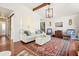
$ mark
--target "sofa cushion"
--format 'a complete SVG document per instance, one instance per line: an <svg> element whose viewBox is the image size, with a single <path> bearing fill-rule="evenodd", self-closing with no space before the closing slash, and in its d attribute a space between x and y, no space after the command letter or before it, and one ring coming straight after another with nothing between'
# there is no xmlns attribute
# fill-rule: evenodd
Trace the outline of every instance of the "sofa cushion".
<svg viewBox="0 0 79 59"><path fill-rule="evenodd" d="M26 30L25 32L24 30L24 34L26 34L28 36L32 35L31 34L31 32Z"/></svg>

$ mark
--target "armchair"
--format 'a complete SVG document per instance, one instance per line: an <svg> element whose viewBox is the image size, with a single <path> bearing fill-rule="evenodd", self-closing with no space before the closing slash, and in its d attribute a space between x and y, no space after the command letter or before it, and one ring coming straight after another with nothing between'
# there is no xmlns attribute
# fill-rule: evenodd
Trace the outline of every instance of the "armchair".
<svg viewBox="0 0 79 59"><path fill-rule="evenodd" d="M77 39L77 37L75 29L67 29L66 34L69 35L71 39Z"/></svg>

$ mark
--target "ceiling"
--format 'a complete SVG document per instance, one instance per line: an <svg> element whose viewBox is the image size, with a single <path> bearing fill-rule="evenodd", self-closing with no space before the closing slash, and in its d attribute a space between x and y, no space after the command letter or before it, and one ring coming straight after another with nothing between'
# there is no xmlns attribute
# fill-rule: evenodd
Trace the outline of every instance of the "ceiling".
<svg viewBox="0 0 79 59"><path fill-rule="evenodd" d="M68 16L72 15L77 14L79 13L79 3L51 3L51 5L49 7L54 8L53 9L53 17L59 17ZM0 16L4 15L5 16L9 16L13 11L5 8L0 7ZM35 11L34 12L41 16L42 19L45 18L45 11L48 7L48 6L46 6L42 8ZM32 8L34 8L42 4L43 3L21 3L26 7L27 7L32 10L34 9Z"/></svg>
<svg viewBox="0 0 79 59"><path fill-rule="evenodd" d="M13 11L6 8L0 7L0 18L1 16L6 17L10 16L10 15Z"/></svg>
<svg viewBox="0 0 79 59"><path fill-rule="evenodd" d="M79 3L51 3L50 7L53 8L53 17L59 17L68 16L79 13ZM49 7L47 6L44 7L38 10L34 11L35 12L39 14L42 18L45 18L45 10ZM40 5L41 4L43 3L25 3L27 4L23 4L32 10L34 8Z"/></svg>
<svg viewBox="0 0 79 59"><path fill-rule="evenodd" d="M24 5L31 9L32 9L42 4L43 3L23 3Z"/></svg>
<svg viewBox="0 0 79 59"><path fill-rule="evenodd" d="M79 12L79 6L78 8L79 4L79 3L57 3L52 5L53 7L53 11L54 17L58 17L69 16L76 14L78 14Z"/></svg>

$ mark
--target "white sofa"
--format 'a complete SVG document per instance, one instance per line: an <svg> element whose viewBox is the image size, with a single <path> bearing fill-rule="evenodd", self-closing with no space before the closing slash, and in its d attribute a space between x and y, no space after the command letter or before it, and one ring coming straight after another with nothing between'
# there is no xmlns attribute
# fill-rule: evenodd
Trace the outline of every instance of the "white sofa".
<svg viewBox="0 0 79 59"><path fill-rule="evenodd" d="M35 43L39 45L42 45L46 43L50 40L51 40L51 37L45 34L46 33L38 34L32 34L29 36L28 37L25 33L24 35L24 32L22 32L22 36L21 40L22 42L27 43L35 40Z"/></svg>
<svg viewBox="0 0 79 59"><path fill-rule="evenodd" d="M42 45L46 43L51 40L51 37L47 35L43 36L40 36L35 39L35 43L39 45Z"/></svg>

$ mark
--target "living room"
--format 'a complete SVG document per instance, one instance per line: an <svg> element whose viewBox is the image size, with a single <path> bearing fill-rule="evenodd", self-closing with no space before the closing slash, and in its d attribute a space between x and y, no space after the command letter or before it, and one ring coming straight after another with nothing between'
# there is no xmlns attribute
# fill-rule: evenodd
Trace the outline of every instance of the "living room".
<svg viewBox="0 0 79 59"><path fill-rule="evenodd" d="M79 5L78 4L74 4L62 3L51 3L51 4L41 8L39 8L34 11L33 11L37 18L36 19L34 23L33 22L29 16L28 17L29 20L28 21L26 25L26 20L22 20L22 27L21 32L22 36L21 34L21 39L22 43L20 42L15 43L15 48L17 47L22 49L17 50L20 51L18 50L22 51L20 50L27 50L29 51L27 55L31 55L29 52L33 53L32 54L32 55L36 55L36 56L38 55L43 56L47 55L45 56L50 55L55 55L56 57L56 53L58 55L70 56L69 55L73 56L71 55L78 55L77 52L78 52L75 47L75 45L77 46L78 49L78 16L79 16L79 15L77 11L79 11L77 10L79 9L74 7ZM67 44L66 48L65 46L64 49L61 49L62 50L66 49L68 51L62 51L62 55L61 52L59 54L56 50L55 53L52 53L53 45L56 45L55 46L55 50L58 45L59 45L59 49L61 45L62 45L66 43L67 40L68 41L67 43ZM49 16L47 19L46 13L45 13L48 8L51 8L49 9L53 8L53 17L50 18ZM59 38L57 39L56 39L54 38L53 38L55 41L55 43L58 43L57 41L59 41L58 39L62 39L63 39L66 41L65 42L63 43L61 41L59 44L56 44L53 43L54 42L49 39L51 39L51 35L53 37ZM33 5L32 7L33 3L32 5L30 4L24 4L27 5L32 11L32 9L36 7L36 8L40 6L41 5L43 4L34 4L34 7ZM74 43L73 42L74 40L77 40L76 44L72 44ZM46 50L47 52L42 51L46 49L45 48L48 50ZM71 42L73 43L68 43L69 42L69 41L73 41ZM41 23L42 21L42 26L44 27L41 27ZM18 47L19 43L21 47ZM28 34L30 35L31 33L31 36L28 36ZM52 43L48 43L51 41ZM43 31L43 33L40 32ZM22 47L24 46L24 49ZM69 48L68 45L68 44L69 44ZM59 50L58 47L57 49ZM17 54L16 52L15 55ZM27 35L28 37L26 37ZM25 39L27 38L27 40ZM48 47L49 49L47 49ZM27 25L28 24L30 25ZM28 32L30 33L27 33ZM73 34L70 34L71 33ZM30 42L32 43L29 43ZM61 44L60 43L61 43L63 44ZM51 45L48 45L49 44ZM40 45L42 46L39 46ZM62 47L61 48L63 47L63 45ZM41 51L43 52L40 52ZM68 52L69 51L71 52Z"/></svg>
<svg viewBox="0 0 79 59"><path fill-rule="evenodd" d="M78 41L79 39L79 32L78 28L79 29L78 25L79 25L78 21L79 17L79 8L75 6L79 6L79 4L78 3L74 4L76 3L10 3L12 4L8 3L9 4L5 3L1 3L3 4L0 4L0 7L5 8L11 10L12 10L11 16L12 14L11 21L11 33L10 38L13 42L11 46L12 46L14 47L10 49L13 49L12 52L16 56L20 55L19 56L23 55L27 56L31 55L34 56L32 55L41 56L69 56L78 55L77 53L77 51L78 53L77 48L79 48L79 47L75 48L76 47L74 46L79 45ZM75 39L77 41L76 45L74 43ZM2 50L1 54L3 52ZM50 11L49 13L47 12Z"/></svg>

